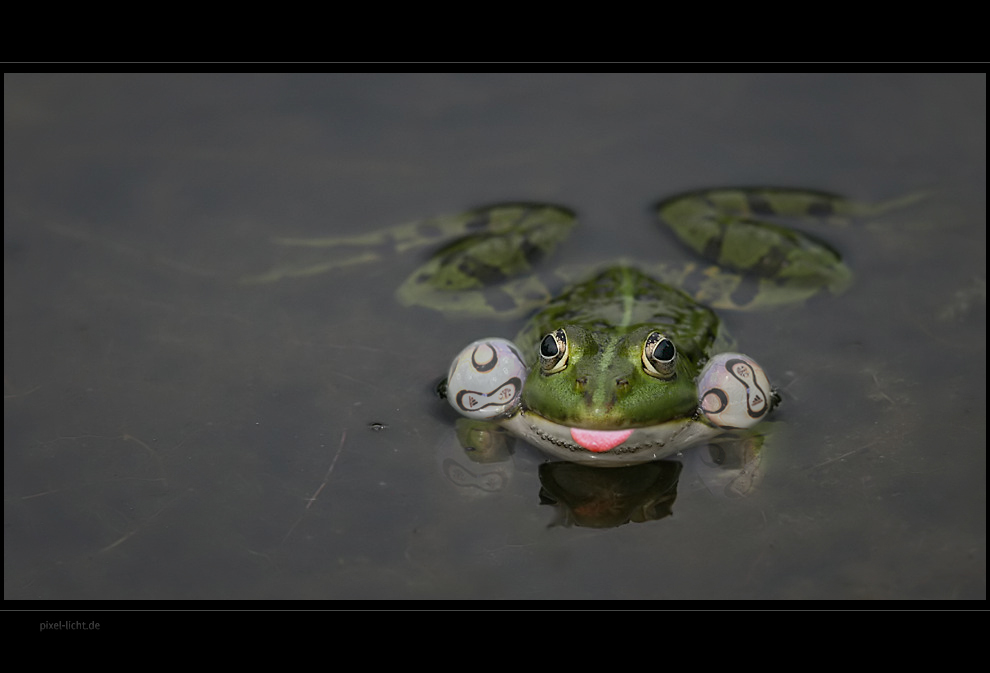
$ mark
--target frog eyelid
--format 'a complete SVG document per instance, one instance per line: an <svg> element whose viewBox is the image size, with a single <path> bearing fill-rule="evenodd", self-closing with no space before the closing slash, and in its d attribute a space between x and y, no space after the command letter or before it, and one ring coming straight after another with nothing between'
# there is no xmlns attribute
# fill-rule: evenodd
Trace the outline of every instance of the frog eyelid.
<svg viewBox="0 0 990 673"><path fill-rule="evenodd" d="M645 372L652 377L664 380L673 380L676 376L677 353L673 341L663 334L657 331L652 331L644 341L642 351L642 360Z"/></svg>

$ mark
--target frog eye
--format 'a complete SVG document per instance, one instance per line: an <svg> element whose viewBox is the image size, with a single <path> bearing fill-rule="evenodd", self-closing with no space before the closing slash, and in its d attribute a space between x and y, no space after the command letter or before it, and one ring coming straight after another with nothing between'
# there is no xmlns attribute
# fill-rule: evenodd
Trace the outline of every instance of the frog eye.
<svg viewBox="0 0 990 673"><path fill-rule="evenodd" d="M649 334L643 344L642 360L646 374L664 380L670 380L676 377L676 348L671 340L659 332L655 331Z"/></svg>
<svg viewBox="0 0 990 673"><path fill-rule="evenodd" d="M546 374L556 373L566 368L568 359L568 345L566 335L563 329L557 329L544 337L539 346L539 357L542 370Z"/></svg>

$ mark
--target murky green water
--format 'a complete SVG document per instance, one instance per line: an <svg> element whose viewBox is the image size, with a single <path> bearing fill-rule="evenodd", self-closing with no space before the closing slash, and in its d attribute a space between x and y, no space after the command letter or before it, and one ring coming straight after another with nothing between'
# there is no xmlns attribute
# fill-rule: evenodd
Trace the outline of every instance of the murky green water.
<svg viewBox="0 0 990 673"><path fill-rule="evenodd" d="M5 250L4 598L408 597L665 598L986 598L986 536L986 139L985 76L677 76L113 77L5 76ZM540 454L520 444L507 463L478 466L462 459L448 418L429 393L458 348L478 336L515 333L514 326L449 321L395 304L391 291L421 261L414 256L266 286L237 282L279 260L273 236L313 236L362 231L505 199L550 200L579 210L582 229L560 250L561 262L579 263L622 256L682 254L652 223L646 206L679 190L728 184L783 184L827 189L870 201L930 189L928 200L877 225L827 234L857 272L856 285L840 298L822 297L799 309L726 318L739 343L768 369L785 393L782 424L759 489L747 498L720 498L685 458L669 517L604 529L564 525L559 510L540 503Z"/></svg>

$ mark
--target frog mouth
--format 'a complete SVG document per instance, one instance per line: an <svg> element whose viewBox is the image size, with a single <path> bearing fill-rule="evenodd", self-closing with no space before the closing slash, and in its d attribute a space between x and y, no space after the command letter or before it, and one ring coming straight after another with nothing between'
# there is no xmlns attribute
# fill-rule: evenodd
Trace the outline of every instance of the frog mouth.
<svg viewBox="0 0 990 673"><path fill-rule="evenodd" d="M550 455L563 460L605 467L639 463L662 459L693 444L707 439L719 433L717 429L691 418L674 419L649 426L608 430L600 429L577 428L552 421L530 411L515 414L502 422L503 427L513 435L539 448Z"/></svg>

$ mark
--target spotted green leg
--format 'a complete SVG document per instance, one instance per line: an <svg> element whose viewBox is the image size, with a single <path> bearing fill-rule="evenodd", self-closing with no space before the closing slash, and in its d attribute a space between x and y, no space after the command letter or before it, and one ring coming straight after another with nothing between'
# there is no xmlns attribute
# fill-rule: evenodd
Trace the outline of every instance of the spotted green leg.
<svg viewBox="0 0 990 673"><path fill-rule="evenodd" d="M657 216L685 245L717 266L659 264L653 271L666 281L686 288L700 301L715 308L756 309L799 303L827 287L834 295L845 291L852 282L852 273L842 260L838 251L818 237L779 223L825 223L843 227L852 221L875 216L918 200L923 195L914 195L879 204L861 204L830 193L801 189L779 188L742 188L705 190L683 193L662 201L656 208ZM747 284L746 276L756 279Z"/></svg>
<svg viewBox="0 0 990 673"><path fill-rule="evenodd" d="M566 236L575 221L573 213L567 209L543 204L504 204L426 220L407 223L352 236L309 238L277 237L272 242L287 251L298 251L293 260L278 264L264 273L244 277L241 282L255 284L270 283L284 279L319 275L336 269L385 260L399 254L452 240L452 244L438 253L400 288L400 298L406 303L422 304L444 310L449 298L442 293L452 289L470 289L472 274L490 283L501 277L521 273L541 255L550 251L557 242ZM524 284L513 291L522 295L529 289ZM430 298L425 296L438 291L442 294ZM444 263L451 268L441 268Z"/></svg>
<svg viewBox="0 0 990 673"><path fill-rule="evenodd" d="M534 267L568 236L576 221L576 215L568 209L550 204L507 204L473 211L473 232L459 238L435 253L398 288L397 296L404 305L417 305L466 316L483 316L503 318L520 316L550 300L550 293L534 272Z"/></svg>

